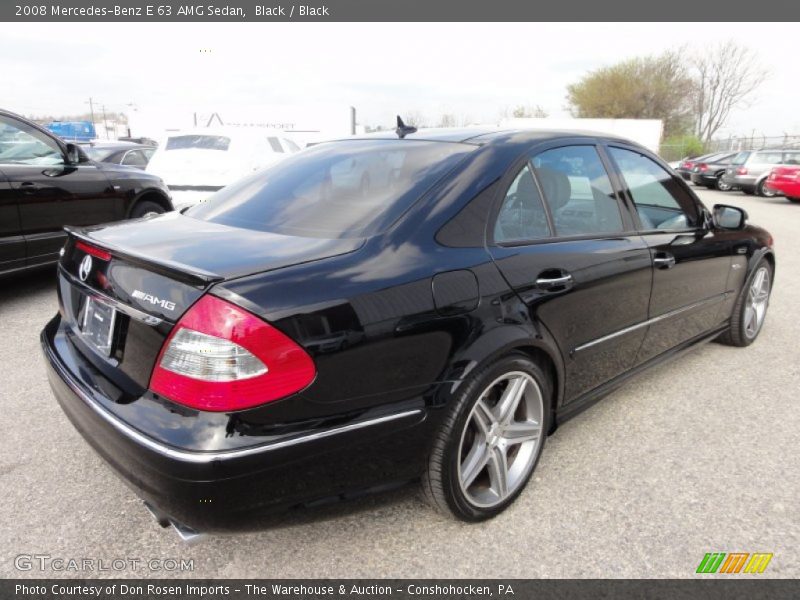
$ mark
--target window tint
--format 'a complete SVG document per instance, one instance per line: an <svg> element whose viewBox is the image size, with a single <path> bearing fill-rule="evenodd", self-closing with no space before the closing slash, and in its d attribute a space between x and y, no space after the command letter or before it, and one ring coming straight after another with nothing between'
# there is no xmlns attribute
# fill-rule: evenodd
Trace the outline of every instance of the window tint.
<svg viewBox="0 0 800 600"><path fill-rule="evenodd" d="M0 116L0 163L10 164L53 165L63 164L63 156L60 148L56 142L48 136L22 122Z"/></svg>
<svg viewBox="0 0 800 600"><path fill-rule="evenodd" d="M125 165L134 166L144 168L147 164L147 160L141 151L137 150L134 150L127 153L123 159L122 164Z"/></svg>
<svg viewBox="0 0 800 600"><path fill-rule="evenodd" d="M556 235L563 236L619 232L624 231L618 203L607 174L595 147L591 146L569 146L546 151L533 158L533 165L551 212Z"/></svg>
<svg viewBox="0 0 800 600"><path fill-rule="evenodd" d="M231 139L225 136L203 135L181 135L169 137L164 150L195 149L213 150L228 151Z"/></svg>
<svg viewBox="0 0 800 600"><path fill-rule="evenodd" d="M693 200L674 177L654 161L636 152L619 148L611 147L609 151L619 168L630 195L635 205L644 229L684 229L697 223L697 208Z"/></svg>
<svg viewBox="0 0 800 600"><path fill-rule="evenodd" d="M526 165L519 173L510 186L507 192L497 217L494 233L494 240L498 243L525 240L532 240L544 238L550 236L550 230L542 201L537 187L529 167Z"/></svg>
<svg viewBox="0 0 800 600"><path fill-rule="evenodd" d="M273 151L277 153L284 153L283 147L280 144L278 138L274 137L268 137L267 139Z"/></svg>
<svg viewBox="0 0 800 600"><path fill-rule="evenodd" d="M289 157L275 165L229 185L185 213L195 218L228 225L291 235L330 238L365 237L381 232L392 223L433 185L476 147L464 144L401 140L356 140L320 144Z"/></svg>

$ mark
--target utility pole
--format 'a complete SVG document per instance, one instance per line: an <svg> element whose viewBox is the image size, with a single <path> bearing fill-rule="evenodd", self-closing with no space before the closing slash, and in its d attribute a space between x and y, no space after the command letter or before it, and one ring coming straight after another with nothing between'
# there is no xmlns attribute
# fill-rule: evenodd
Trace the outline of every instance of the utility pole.
<svg viewBox="0 0 800 600"><path fill-rule="evenodd" d="M88 103L90 108L91 122L93 130L94 129L95 123L94 110L93 105L93 101L92 97L89 97Z"/></svg>
<svg viewBox="0 0 800 600"><path fill-rule="evenodd" d="M102 108L104 127L106 135L106 138L109 139L108 128L108 126L106 116L105 106L103 103Z"/></svg>

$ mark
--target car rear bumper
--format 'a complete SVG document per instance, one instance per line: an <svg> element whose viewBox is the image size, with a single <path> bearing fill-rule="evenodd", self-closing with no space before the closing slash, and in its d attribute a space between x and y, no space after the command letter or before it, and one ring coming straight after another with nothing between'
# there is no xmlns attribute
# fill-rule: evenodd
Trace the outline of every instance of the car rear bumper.
<svg viewBox="0 0 800 600"><path fill-rule="evenodd" d="M712 186L716 185L717 178L714 174L698 173L691 173L691 180L693 184L707 186Z"/></svg>
<svg viewBox="0 0 800 600"><path fill-rule="evenodd" d="M766 186L771 189L787 197L795 198L800 197L800 182L795 182L779 180L773 180L767 179Z"/></svg>
<svg viewBox="0 0 800 600"><path fill-rule="evenodd" d="M106 409L99 398L101 386L93 386L86 379L92 368L87 364L78 369L69 368L74 356L64 360L64 345L69 343L60 327L60 319L57 315L42 331L41 340L51 387L64 412L86 440L142 498L167 516L201 531L238 527L252 518L253 513L343 497L352 492L410 480L419 475L423 467L432 423L422 405L397 407L377 415L361 415L329 427L298 430L289 439L215 452L191 450L159 441ZM210 431L209 435L232 435L226 431Z"/></svg>
<svg viewBox="0 0 800 600"><path fill-rule="evenodd" d="M730 175L726 174L722 176L728 184L745 189L751 190L755 189L757 179L755 176L743 175Z"/></svg>

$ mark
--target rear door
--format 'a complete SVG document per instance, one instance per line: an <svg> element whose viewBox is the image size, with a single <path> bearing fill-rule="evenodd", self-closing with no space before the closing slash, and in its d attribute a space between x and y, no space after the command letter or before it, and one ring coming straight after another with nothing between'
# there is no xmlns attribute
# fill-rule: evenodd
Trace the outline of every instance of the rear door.
<svg viewBox="0 0 800 600"><path fill-rule="evenodd" d="M643 329L630 329L646 320L651 286L651 261L648 247L634 230L633 222L614 191L604 163L595 144L583 141L575 144L545 146L520 163L506 176L505 193L489 231L489 249L505 278L528 306L533 319L546 327L560 347L566 370L565 398L568 402L632 367L645 333Z"/></svg>
<svg viewBox="0 0 800 600"><path fill-rule="evenodd" d="M623 194L634 209L639 222L642 238L650 249L653 265L652 293L648 313L647 335L636 363L644 362L679 344L711 330L725 318L721 306L726 297L726 285L732 264L731 241L723 235L719 236L705 228L702 207L682 182L650 157L634 147L608 145L607 151L619 171Z"/></svg>

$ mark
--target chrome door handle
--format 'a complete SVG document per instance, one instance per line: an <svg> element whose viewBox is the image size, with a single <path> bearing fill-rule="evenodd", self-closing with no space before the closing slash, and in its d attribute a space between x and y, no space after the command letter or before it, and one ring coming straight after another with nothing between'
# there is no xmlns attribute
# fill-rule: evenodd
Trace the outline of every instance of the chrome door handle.
<svg viewBox="0 0 800 600"><path fill-rule="evenodd" d="M660 252L655 255L653 259L653 263L656 268L663 269L668 269L673 267L676 263L675 257L673 255L666 252Z"/></svg>
<svg viewBox="0 0 800 600"><path fill-rule="evenodd" d="M540 277L536 279L536 286L543 289L565 288L572 285L574 278L569 274L557 277Z"/></svg>

